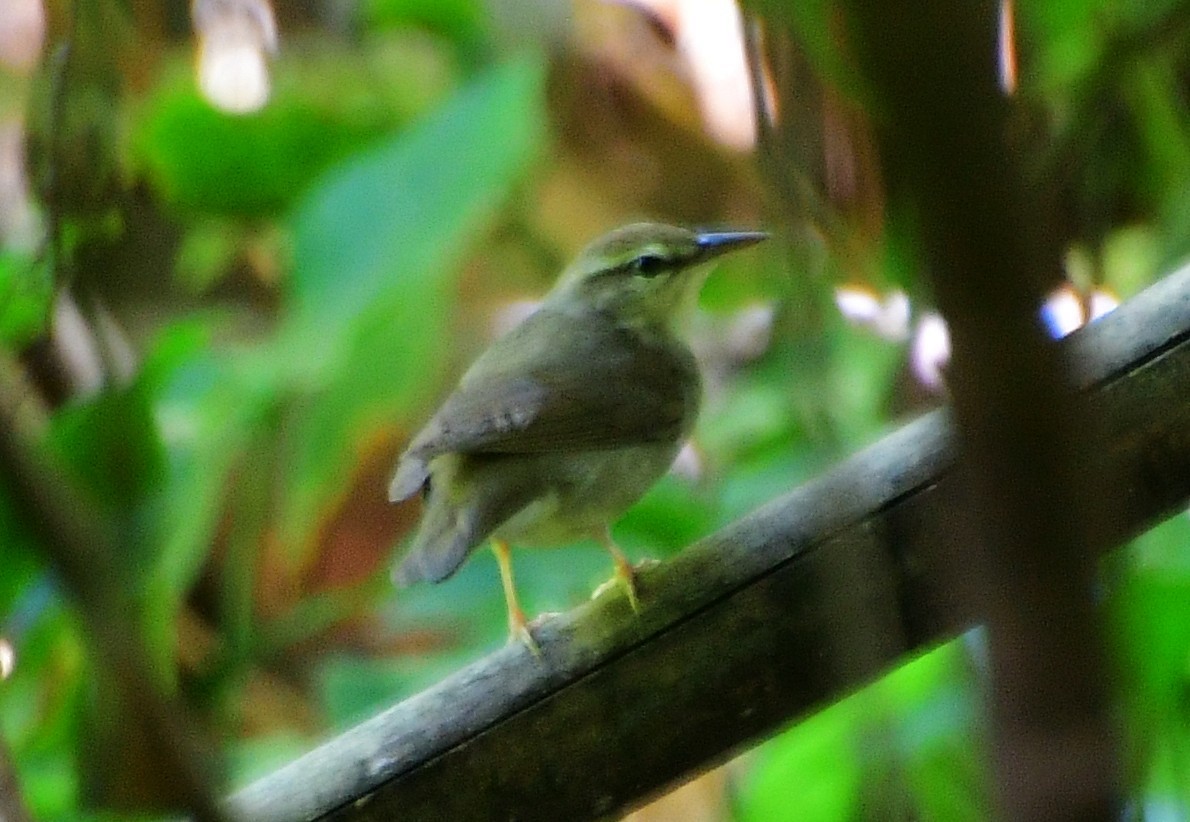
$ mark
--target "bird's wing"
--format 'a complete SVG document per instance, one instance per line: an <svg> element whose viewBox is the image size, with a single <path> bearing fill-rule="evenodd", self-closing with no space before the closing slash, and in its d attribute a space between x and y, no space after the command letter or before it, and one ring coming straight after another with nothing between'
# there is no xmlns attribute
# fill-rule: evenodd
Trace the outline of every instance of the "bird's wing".
<svg viewBox="0 0 1190 822"><path fill-rule="evenodd" d="M390 486L390 499L401 499L417 491L426 479L429 460L443 453L516 454L608 449L635 444L679 439L693 419L700 391L697 369L688 350L674 343L649 341L598 316L578 317L541 311L515 332L495 344L475 365L406 451Z"/></svg>

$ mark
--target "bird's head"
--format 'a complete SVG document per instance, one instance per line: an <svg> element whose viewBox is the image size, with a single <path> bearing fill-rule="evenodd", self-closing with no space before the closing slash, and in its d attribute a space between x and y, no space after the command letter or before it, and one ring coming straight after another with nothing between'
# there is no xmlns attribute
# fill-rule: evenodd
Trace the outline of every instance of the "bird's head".
<svg viewBox="0 0 1190 822"><path fill-rule="evenodd" d="M670 326L696 298L708 270L704 264L726 252L755 244L769 236L763 231L697 231L656 223L637 223L617 229L599 238L586 247L568 267L546 299L546 304L564 310L596 309L613 315L623 324L640 327Z"/></svg>

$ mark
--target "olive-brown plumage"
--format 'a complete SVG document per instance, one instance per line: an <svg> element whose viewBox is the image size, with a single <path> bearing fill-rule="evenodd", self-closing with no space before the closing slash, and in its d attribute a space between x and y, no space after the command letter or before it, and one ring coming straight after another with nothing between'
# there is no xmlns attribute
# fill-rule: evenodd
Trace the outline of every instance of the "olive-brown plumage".
<svg viewBox="0 0 1190 822"><path fill-rule="evenodd" d="M673 328L684 308L692 306L705 275L703 263L725 251L755 243L766 236L757 232L700 233L666 225L642 223L621 228L590 244L568 268L538 310L481 355L403 454L389 488L389 499L396 502L422 490L426 503L419 531L393 574L399 585L450 577L480 543L491 536L502 564L512 633L535 648L515 599L506 545L549 545L589 536L601 540L612 552L635 607L630 569L607 535L608 527L667 470L696 419L701 389L698 369L690 351Z"/></svg>

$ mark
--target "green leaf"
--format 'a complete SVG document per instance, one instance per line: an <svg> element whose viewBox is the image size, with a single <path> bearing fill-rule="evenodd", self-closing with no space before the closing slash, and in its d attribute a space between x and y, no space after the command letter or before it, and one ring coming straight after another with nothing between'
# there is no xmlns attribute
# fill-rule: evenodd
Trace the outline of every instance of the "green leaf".
<svg viewBox="0 0 1190 822"><path fill-rule="evenodd" d="M808 718L758 748L754 769L742 787L739 818L743 820L824 820L889 817L893 810L913 809L912 818L947 820L987 819L990 809L979 720L978 691L972 685L968 652L962 640L954 640L906 662L875 683Z"/></svg>
<svg viewBox="0 0 1190 822"><path fill-rule="evenodd" d="M67 608L47 575L28 586L17 612L4 614L4 634L16 645L16 661L11 677L0 684L0 733L6 742L19 775L23 797L35 819L78 818L69 814L77 801L77 764L73 747L78 735L79 703L89 675L85 647L77 617Z"/></svg>
<svg viewBox="0 0 1190 822"><path fill-rule="evenodd" d="M44 266L30 258L11 252L0 252L0 344L16 347L20 347L30 342L44 331L48 324L52 298L52 282Z"/></svg>
<svg viewBox="0 0 1190 822"><path fill-rule="evenodd" d="M1149 226L1141 225L1123 226L1111 232L1104 240L1101 251L1103 280L1121 299L1126 299L1140 292L1143 288L1157 279L1161 268L1161 236Z"/></svg>
<svg viewBox="0 0 1190 822"><path fill-rule="evenodd" d="M1190 522L1184 515L1171 519L1134 541L1129 551L1130 565L1118 590L1114 592L1112 601L1118 647L1126 663L1125 668L1130 685L1127 691L1128 698L1143 712L1185 714L1185 691L1190 672L1190 621L1184 617L1190 610Z"/></svg>
<svg viewBox="0 0 1190 822"><path fill-rule="evenodd" d="M42 563L38 545L28 526L23 514L17 507L7 483L0 480L0 566L4 569L0 577L0 619L6 624L10 618L9 611L42 572Z"/></svg>
<svg viewBox="0 0 1190 822"><path fill-rule="evenodd" d="M206 560L223 507L229 475L245 445L263 426L258 422L272 406L269 375L253 384L249 358L234 360L208 352L209 330L201 320L169 327L157 338L134 383L104 392L85 403L64 408L54 418L47 438L79 483L112 524L119 546L118 556L105 558L119 573L160 672L173 672L177 611Z"/></svg>
<svg viewBox="0 0 1190 822"><path fill-rule="evenodd" d="M1186 752L1190 750L1190 711L1187 707L1187 685L1190 681L1190 622L1185 618L1190 609L1190 520L1184 514L1172 518L1132 542L1127 550L1111 558L1109 567L1118 568L1119 576L1109 600L1114 646L1118 654L1120 681L1118 688L1128 716L1129 750L1135 751L1134 785L1147 806L1185 807L1190 798L1185 776Z"/></svg>
<svg viewBox="0 0 1190 822"><path fill-rule="evenodd" d="M801 721L798 725L766 743L759 749L756 764L740 796L737 818L743 822L812 822L855 818L861 783L861 771L853 737L856 729L856 707L851 699Z"/></svg>
<svg viewBox="0 0 1190 822"><path fill-rule="evenodd" d="M985 641L977 629L963 639L952 640L897 667L873 687L885 703L889 721L895 728L896 750L889 754L895 758L921 818L941 820L981 820L990 817L990 807L980 709L979 692L974 685L967 643Z"/></svg>
<svg viewBox="0 0 1190 822"><path fill-rule="evenodd" d="M253 441L275 426L272 417L276 407L273 364L257 356L227 357L200 348L207 332L200 325L177 326L159 344L159 352L190 353L166 373L160 374L153 420L160 431L166 452L161 488L156 496L151 539L158 550L144 593L150 645L161 661L170 659L176 640L174 617L208 557L225 506L234 471ZM264 500L253 500L253 504L264 505Z"/></svg>
<svg viewBox="0 0 1190 822"><path fill-rule="evenodd" d="M1180 71L1165 65L1147 63L1136 69L1132 75L1133 79L1126 92L1134 112L1142 145L1147 154L1147 161L1141 169L1145 179L1135 181L1139 189L1148 188L1149 195L1154 202L1169 207L1162 199L1177 203L1190 181L1190 129L1187 129Z"/></svg>
<svg viewBox="0 0 1190 822"><path fill-rule="evenodd" d="M113 555L99 558L103 573L117 573L120 588L129 594L129 602L139 602L147 574L159 556L159 545L150 537L152 517L151 500L161 486L165 468L165 457L153 418L151 385L148 371L144 371L129 385L104 390L85 402L66 406L56 413L47 432L47 443L60 457L64 466L87 500L95 504L115 539Z"/></svg>
<svg viewBox="0 0 1190 822"><path fill-rule="evenodd" d="M434 391L448 346L443 345L458 263L476 236L494 217L539 151L544 131L541 63L524 59L497 69L467 87L426 120L383 145L334 169L306 197L293 217L294 261L290 307L277 356L303 370L307 394L296 406L286 428L290 446L280 520L282 545L302 546L335 493L342 493L360 451L403 414L421 406Z"/></svg>
<svg viewBox="0 0 1190 822"><path fill-rule="evenodd" d="M425 91L410 90L401 98L401 74L381 82L364 60L344 61L341 52L323 52L314 47L284 56L274 77L276 84L268 105L256 114L237 116L218 111L198 95L190 62L167 66L131 129L132 164L142 170L161 198L178 210L237 217L261 217L282 213L326 168L379 139L427 103ZM434 93L441 87L443 70L423 59L424 85Z"/></svg>
<svg viewBox="0 0 1190 822"><path fill-rule="evenodd" d="M391 140L332 169L300 203L293 218L295 268L291 285L297 318L334 333L324 325L346 323L377 299L400 297L402 279L437 282L443 275L433 273L461 257L466 241L504 200L539 148L545 123L541 103L542 68L536 61L522 60L504 66L473 82L425 120Z"/></svg>
<svg viewBox="0 0 1190 822"><path fill-rule="evenodd" d="M461 43L474 43L482 38L484 19L484 5L476 0L365 0L360 4L362 15L373 28L417 26L443 35Z"/></svg>

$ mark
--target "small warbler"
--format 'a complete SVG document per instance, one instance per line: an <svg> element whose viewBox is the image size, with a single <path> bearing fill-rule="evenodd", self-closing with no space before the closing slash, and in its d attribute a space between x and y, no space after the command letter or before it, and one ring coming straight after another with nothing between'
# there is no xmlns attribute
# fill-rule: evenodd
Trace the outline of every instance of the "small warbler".
<svg viewBox="0 0 1190 822"><path fill-rule="evenodd" d="M702 385L693 354L675 331L683 315L692 310L712 258L766 239L766 233L753 231L703 232L654 223L639 223L617 229L593 242L567 267L538 310L488 348L465 373L457 387L402 454L388 490L393 503L421 491L425 501L420 530L392 575L398 584L443 580L452 575L479 544L490 537L499 563L507 604L510 635L539 653L515 593L508 545L550 545L590 536L608 548L634 611L639 608L632 567L611 539L609 526L666 472L695 422Z"/></svg>

